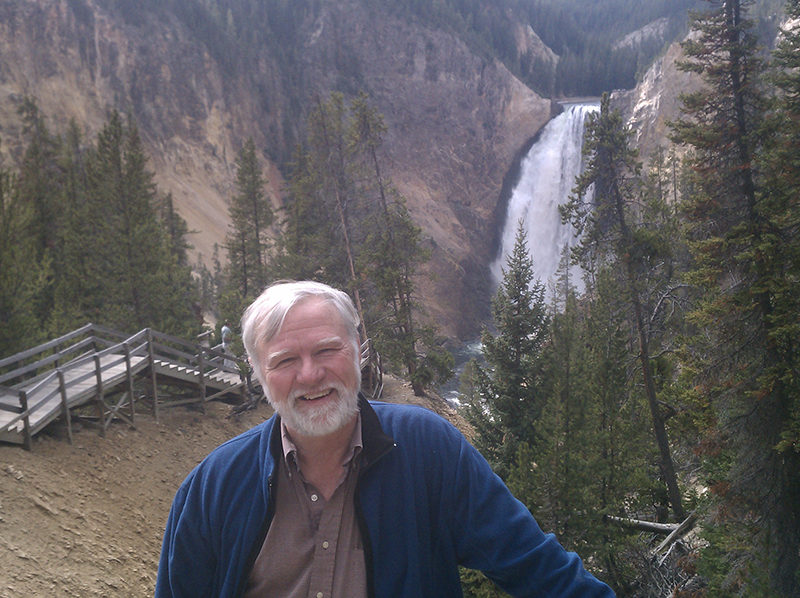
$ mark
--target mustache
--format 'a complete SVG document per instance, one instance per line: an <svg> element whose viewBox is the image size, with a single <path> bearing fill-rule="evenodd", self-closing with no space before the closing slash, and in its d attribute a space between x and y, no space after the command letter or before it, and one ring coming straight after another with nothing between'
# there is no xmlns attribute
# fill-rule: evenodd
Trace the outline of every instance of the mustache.
<svg viewBox="0 0 800 598"><path fill-rule="evenodd" d="M304 388L297 388L292 390L288 397L289 400L294 401L309 396L315 396L328 393L332 390L334 390L342 397L349 392L342 384L335 382L323 386L312 388L308 387Z"/></svg>

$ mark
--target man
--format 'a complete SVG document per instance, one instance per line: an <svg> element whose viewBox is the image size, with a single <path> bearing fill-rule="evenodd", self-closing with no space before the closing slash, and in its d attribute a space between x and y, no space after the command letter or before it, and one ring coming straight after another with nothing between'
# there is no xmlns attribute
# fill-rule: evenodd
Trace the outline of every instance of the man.
<svg viewBox="0 0 800 598"><path fill-rule="evenodd" d="M231 328L230 328L228 320L225 320L223 325L221 328L221 337L223 350L227 352L229 348L232 341L233 333Z"/></svg>
<svg viewBox="0 0 800 598"><path fill-rule="evenodd" d="M479 454L451 424L421 407L367 402L360 394L358 316L347 294L315 282L291 282L272 285L245 311L242 321L242 338L256 375L277 415L217 448L187 477L176 495L166 527L155 596L197 597L206 596L357 598L375 597L444 598L461 596L458 565L480 569L513 596L614 596L610 589L586 572L576 554L566 552L551 535L542 532L524 505L516 500Z"/></svg>
<svg viewBox="0 0 800 598"><path fill-rule="evenodd" d="M224 362L226 367L230 368L234 368L236 365L234 360L227 357L234 355L231 346L233 339L233 332L227 319L226 319L221 329L222 351L225 356Z"/></svg>

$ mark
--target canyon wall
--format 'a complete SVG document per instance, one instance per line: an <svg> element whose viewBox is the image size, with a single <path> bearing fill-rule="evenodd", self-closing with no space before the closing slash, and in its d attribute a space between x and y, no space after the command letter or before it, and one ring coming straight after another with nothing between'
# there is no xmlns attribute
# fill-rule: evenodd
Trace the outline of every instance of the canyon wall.
<svg viewBox="0 0 800 598"><path fill-rule="evenodd" d="M196 257L208 262L216 244L222 244L228 227L227 200L233 191L235 157L244 140L251 135L260 151L272 201L278 209L285 191L279 162L302 135L303 118L315 99L338 89L350 94L365 90L387 123L386 153L391 176L408 201L412 216L422 229L433 256L419 280L420 295L429 315L448 336L466 338L474 335L487 312L492 290L485 265L494 257L495 219L503 179L520 147L550 118L551 104L526 87L499 62L470 48L455 33L412 20L405 20L365 0L319 1L296 30L295 61L289 65L266 53L254 57L245 70L233 72L208 45L166 9L127 20L102 0L0 0L0 153L10 165L22 154L23 136L16 108L25 96L35 97L51 131L62 132L73 117L91 140L112 108L131 115L141 130L160 191L171 192L191 231L189 239ZM528 48L541 43L536 36L523 32L520 38Z"/></svg>

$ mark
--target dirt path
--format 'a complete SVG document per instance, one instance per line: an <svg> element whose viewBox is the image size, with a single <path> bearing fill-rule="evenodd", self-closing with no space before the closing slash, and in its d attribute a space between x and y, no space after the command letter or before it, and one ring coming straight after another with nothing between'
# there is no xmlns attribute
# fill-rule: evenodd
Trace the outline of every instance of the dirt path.
<svg viewBox="0 0 800 598"><path fill-rule="evenodd" d="M266 404L237 418L225 419L231 408L223 403L210 403L205 414L180 408L164 411L158 424L149 415L138 415L136 430L115 422L103 439L95 430L87 428L76 433L73 445L53 435L37 436L31 453L14 446L0 446L0 598L18 598L36 596L151 596L154 588L161 538L172 497L183 478L213 447L268 417L271 411Z"/></svg>
<svg viewBox="0 0 800 598"><path fill-rule="evenodd" d="M57 597L152 597L163 530L173 495L188 472L214 447L269 417L271 410L266 404L234 418L228 418L230 405L210 402L205 413L181 408L163 411L158 424L148 414L137 415L135 431L122 423L113 424L104 439L90 427L76 432L72 446L61 436L44 434L35 438L31 453L12 445L0 445L0 598ZM384 395L397 400L431 405L413 397L407 387L390 378Z"/></svg>

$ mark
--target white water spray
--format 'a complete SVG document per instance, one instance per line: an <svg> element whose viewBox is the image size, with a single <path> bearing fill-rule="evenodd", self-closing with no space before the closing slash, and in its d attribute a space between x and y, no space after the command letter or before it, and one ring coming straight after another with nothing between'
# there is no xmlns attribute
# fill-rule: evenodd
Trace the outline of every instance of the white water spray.
<svg viewBox="0 0 800 598"><path fill-rule="evenodd" d="M597 103L565 104L563 112L553 119L543 128L539 137L522 161L519 180L509 201L498 257L490 266L494 281L499 284L508 256L513 249L518 223L522 219L527 235L528 249L533 260L535 277L542 281L549 291L553 284L564 247L571 247L575 241L574 230L569 224L563 226L557 206L567 201L582 167L581 151L584 131L584 122L587 115L600 109ZM579 270L571 275L571 281L578 291L582 291L582 280Z"/></svg>

